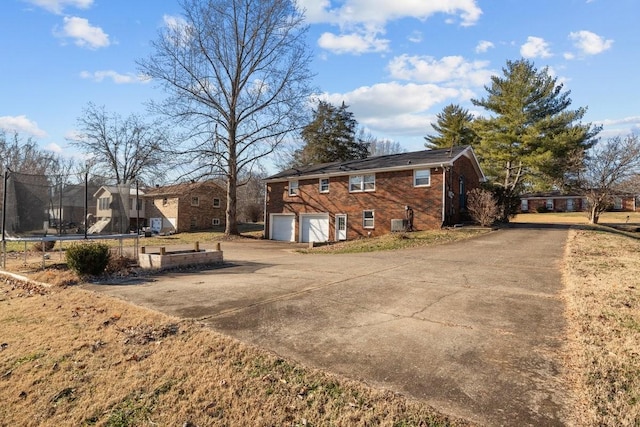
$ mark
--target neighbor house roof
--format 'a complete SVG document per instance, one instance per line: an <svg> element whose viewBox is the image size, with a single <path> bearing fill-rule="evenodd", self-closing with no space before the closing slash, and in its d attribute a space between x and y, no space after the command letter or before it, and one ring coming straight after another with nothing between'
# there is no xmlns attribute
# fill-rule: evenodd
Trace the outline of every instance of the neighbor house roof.
<svg viewBox="0 0 640 427"><path fill-rule="evenodd" d="M107 192L111 194L120 194L120 187L114 186L104 185L99 188L94 194L93 196L96 197L103 192ZM141 189L136 190L135 186L130 187L128 192L130 196L134 196L138 193L141 197L144 193ZM122 186L121 188L126 191L126 186Z"/></svg>
<svg viewBox="0 0 640 427"><path fill-rule="evenodd" d="M222 190L222 187L213 181L206 181L202 182L188 182L152 188L147 190L144 195L146 197L156 197L177 196L189 194L204 187L216 187Z"/></svg>
<svg viewBox="0 0 640 427"><path fill-rule="evenodd" d="M318 176L333 176L357 173L374 172L390 170L401 170L412 169L418 166L428 167L450 166L460 157L465 156L471 159L480 177L484 180L484 175L472 149L470 146L456 146L451 148L434 150L426 150L404 153L378 156L357 160L319 164L289 169L268 177L265 181L279 181L300 178L312 178Z"/></svg>

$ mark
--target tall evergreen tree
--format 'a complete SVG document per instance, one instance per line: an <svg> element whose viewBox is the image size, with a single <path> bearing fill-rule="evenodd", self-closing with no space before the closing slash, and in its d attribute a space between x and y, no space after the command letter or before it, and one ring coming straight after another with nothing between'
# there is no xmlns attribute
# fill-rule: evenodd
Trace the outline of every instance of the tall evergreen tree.
<svg viewBox="0 0 640 427"><path fill-rule="evenodd" d="M563 85L557 83L557 79L550 76L547 67L539 72L529 60L522 59L515 61L508 61L502 76L493 76L491 86L485 86L489 96L478 100L472 99L474 105L483 107L491 113L491 117L475 119L475 124L480 140L477 152L485 173L509 196L516 195L525 183L529 188L542 187L561 187L574 162L571 160L594 144L601 127L581 123L587 108L570 109L570 91L563 91ZM506 221L511 213L506 205L502 216Z"/></svg>
<svg viewBox="0 0 640 427"><path fill-rule="evenodd" d="M437 135L429 135L425 137L426 142L425 147L429 149L447 148L458 145L474 145L477 141L477 136L473 128L473 116L465 109L458 105L450 104L445 106L442 112L437 114L437 122L431 124L432 128L437 132Z"/></svg>
<svg viewBox="0 0 640 427"><path fill-rule="evenodd" d="M294 151L293 166L299 166L322 163L366 158L368 154L368 148L366 142L357 137L357 122L345 103L337 107L325 101L320 101L317 107L314 111L313 120L302 129L301 136L305 143L301 149Z"/></svg>

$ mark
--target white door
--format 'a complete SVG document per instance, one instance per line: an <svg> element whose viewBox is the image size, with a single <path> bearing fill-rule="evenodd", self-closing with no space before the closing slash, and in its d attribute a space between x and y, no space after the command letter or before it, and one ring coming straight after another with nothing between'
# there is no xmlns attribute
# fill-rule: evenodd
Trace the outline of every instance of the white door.
<svg viewBox="0 0 640 427"><path fill-rule="evenodd" d="M301 214L300 218L300 242L326 242L329 238L329 214Z"/></svg>
<svg viewBox="0 0 640 427"><path fill-rule="evenodd" d="M337 241L347 240L347 215L343 214L337 214L335 217L336 240Z"/></svg>
<svg viewBox="0 0 640 427"><path fill-rule="evenodd" d="M162 218L151 218L150 221L150 225L151 231L155 232L156 233L160 233L162 229L162 222L163 224Z"/></svg>
<svg viewBox="0 0 640 427"><path fill-rule="evenodd" d="M270 240L287 241L295 241L295 215L277 214L270 214Z"/></svg>

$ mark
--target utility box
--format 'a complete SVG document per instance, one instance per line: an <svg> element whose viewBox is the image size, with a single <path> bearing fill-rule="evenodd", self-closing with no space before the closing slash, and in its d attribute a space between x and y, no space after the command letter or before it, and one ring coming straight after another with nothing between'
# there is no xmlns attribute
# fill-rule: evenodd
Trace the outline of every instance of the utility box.
<svg viewBox="0 0 640 427"><path fill-rule="evenodd" d="M391 232L402 232L406 231L408 225L408 221L405 219L392 219L391 222Z"/></svg>

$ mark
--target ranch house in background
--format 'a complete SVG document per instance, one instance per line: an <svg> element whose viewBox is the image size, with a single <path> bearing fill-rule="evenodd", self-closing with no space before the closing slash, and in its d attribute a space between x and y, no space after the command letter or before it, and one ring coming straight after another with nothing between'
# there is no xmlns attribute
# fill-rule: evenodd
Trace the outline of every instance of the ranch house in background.
<svg viewBox="0 0 640 427"><path fill-rule="evenodd" d="M524 194L520 196L521 203L520 210L523 213L548 212L576 212L588 210L588 204L587 200L583 195L573 194L564 194L559 191L554 191L550 192L544 192ZM612 205L610 211L627 211L632 212L638 209L638 203L637 196L628 194L614 196Z"/></svg>
<svg viewBox="0 0 640 427"><path fill-rule="evenodd" d="M188 231L212 229L214 227L224 227L226 223L226 190L213 181L197 182L184 183L148 189L144 196L148 221L148 225L153 233L176 233Z"/></svg>
<svg viewBox="0 0 640 427"><path fill-rule="evenodd" d="M310 242L337 241L369 236L379 236L390 232L404 230L408 223L416 230L433 229L456 224L466 219L467 192L478 187L485 178L471 146L459 146L449 149L429 150L373 157L365 159L314 165L286 170L266 179L265 235L271 240Z"/></svg>

